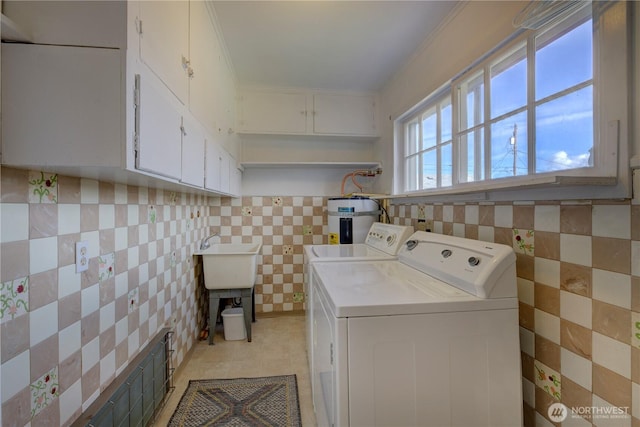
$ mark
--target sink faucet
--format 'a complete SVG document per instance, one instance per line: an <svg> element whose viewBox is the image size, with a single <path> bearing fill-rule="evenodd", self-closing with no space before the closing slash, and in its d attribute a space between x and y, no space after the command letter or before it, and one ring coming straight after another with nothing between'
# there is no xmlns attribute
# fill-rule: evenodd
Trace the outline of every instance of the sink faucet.
<svg viewBox="0 0 640 427"><path fill-rule="evenodd" d="M203 240L200 246L200 250L204 250L210 247L210 245L209 240L214 237L219 236L219 232L215 232L215 233L209 236Z"/></svg>

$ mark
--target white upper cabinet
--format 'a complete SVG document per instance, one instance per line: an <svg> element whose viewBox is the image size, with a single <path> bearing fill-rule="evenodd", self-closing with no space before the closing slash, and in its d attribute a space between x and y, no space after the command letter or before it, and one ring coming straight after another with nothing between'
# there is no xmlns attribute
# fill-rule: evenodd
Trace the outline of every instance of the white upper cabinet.
<svg viewBox="0 0 640 427"><path fill-rule="evenodd" d="M215 115L217 122L217 129L220 140L224 142L225 146L231 146L235 144L234 140L236 135L236 109L237 105L236 94L236 83L232 72L220 49L219 58L217 64L216 77L214 81L216 85L215 92L219 99L215 106Z"/></svg>
<svg viewBox="0 0 640 427"><path fill-rule="evenodd" d="M235 116L230 120L230 112L235 111L235 85L205 1L160 1L82 2L83 14L71 13L65 2L14 2L9 10L21 19L23 25L40 35L36 44L2 43L2 164L76 176L179 189L187 186L229 195L230 156L226 150L235 151L237 142L233 132ZM108 21L101 29L99 41L117 46L86 46L85 26L78 22L84 17L91 22L98 22L101 15ZM213 164L220 170L218 184L204 185ZM61 30L38 31L40 24L56 21ZM123 43L104 33L109 29L127 34ZM213 149L204 149L207 141L219 151L212 160L205 157ZM66 45L57 45L61 39ZM59 3L61 7L49 7Z"/></svg>
<svg viewBox="0 0 640 427"><path fill-rule="evenodd" d="M2 43L2 162L9 165L22 166L54 165L63 167L84 166L121 166L123 128L121 120L124 115L123 108L121 70L123 58L119 50L114 49Z"/></svg>
<svg viewBox="0 0 640 427"><path fill-rule="evenodd" d="M242 180L242 171L238 168L234 158L231 156L230 171L230 176L229 193L232 195L240 195L242 192L241 186Z"/></svg>
<svg viewBox="0 0 640 427"><path fill-rule="evenodd" d="M181 182L200 188L204 187L205 173L205 146L206 142L205 135L198 124L189 116L182 117L182 167Z"/></svg>
<svg viewBox="0 0 640 427"><path fill-rule="evenodd" d="M317 134L356 135L374 136L377 134L376 113L376 107L374 95L330 94L313 94L313 131Z"/></svg>
<svg viewBox="0 0 640 427"><path fill-rule="evenodd" d="M205 170L205 188L210 190L217 191L221 189L221 175L222 153L222 148L212 140L207 140L206 143Z"/></svg>
<svg viewBox="0 0 640 427"><path fill-rule="evenodd" d="M153 84L152 79L143 76L138 79L138 105L136 113L137 140L136 145L136 168L145 171L175 179L180 180L182 176L182 164L180 160L182 155L181 141L182 133L182 117L177 106L178 100L170 94Z"/></svg>
<svg viewBox="0 0 640 427"><path fill-rule="evenodd" d="M205 173L205 183L204 185L206 189L233 196L239 196L241 193L241 182L242 172L238 168L234 157L232 156L218 144L210 140L206 140Z"/></svg>
<svg viewBox="0 0 640 427"><path fill-rule="evenodd" d="M140 37L140 58L167 86L178 98L184 104L188 103L189 75L191 68L189 50L189 15L190 1L140 1L139 6L139 16L136 22L136 28Z"/></svg>
<svg viewBox="0 0 640 427"><path fill-rule="evenodd" d="M239 100L239 126L241 132L275 134L305 134L307 130L307 96L303 93L247 91L241 94Z"/></svg>
<svg viewBox="0 0 640 427"><path fill-rule="evenodd" d="M217 82L219 80L218 63L223 60L221 50L205 1L192 1L190 5L190 67L189 96L189 108L192 114L212 133L217 132L216 120L220 120L220 116L216 110L216 105L224 98L220 96L221 92L216 90Z"/></svg>
<svg viewBox="0 0 640 427"><path fill-rule="evenodd" d="M238 108L238 123L240 132L258 134L276 134L375 137L378 133L375 95L369 94L335 93L295 91L260 90L245 90L240 93Z"/></svg>
<svg viewBox="0 0 640 427"><path fill-rule="evenodd" d="M219 191L226 193L230 193L231 189L230 181L231 177L232 156L231 156L225 151L221 149L220 176L220 184Z"/></svg>

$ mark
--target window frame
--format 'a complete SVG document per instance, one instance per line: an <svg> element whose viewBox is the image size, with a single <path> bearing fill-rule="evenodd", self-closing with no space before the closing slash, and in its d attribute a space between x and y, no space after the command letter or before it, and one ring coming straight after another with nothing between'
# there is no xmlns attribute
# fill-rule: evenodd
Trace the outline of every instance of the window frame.
<svg viewBox="0 0 640 427"><path fill-rule="evenodd" d="M594 4L592 11L587 8L558 23L545 26L536 31L532 30L519 31L447 83L406 113L398 117L394 123L394 143L395 166L401 173L395 172L394 196L407 197L423 196L447 199L490 199L533 200L542 198L553 199L630 197L630 175L623 170L629 151L626 126L628 115L626 97L629 84L626 72L630 54L628 50L628 10L626 4L616 4L616 11L609 13L612 5ZM594 162L593 166L534 173L521 176L496 178L470 182L459 182L460 159L458 117L459 109L455 84L484 69L484 91L488 90L487 80L491 78L488 72L497 59L507 57L509 51L515 52L517 46L527 41L527 51L536 52L535 37L571 22L576 27L575 23L584 19L584 14L591 12L593 35L593 75L591 80L593 87L593 152ZM454 180L451 187L410 191L405 188L404 155L397 142L402 136L398 131L409 117L415 117L417 112L427 108L446 90L451 91L453 134ZM612 64L610 55L603 55L604 50L622 42L623 49L618 48ZM536 101L529 93L526 108L528 118L534 114L530 106L531 99L534 107L548 98ZM625 71L626 79L618 79L612 69L620 69L621 64ZM533 74L527 70L528 91L534 90L530 80L534 79ZM619 21L625 19L625 25L616 29L608 21ZM485 108L484 126L493 119L487 117L490 108ZM490 143L485 128L484 133L484 146ZM545 189L554 188L554 196L550 198ZM527 54L527 68L535 66ZM490 161L490 155L484 153L484 162ZM528 163L532 164L532 154L528 153ZM489 97L484 96L485 105L489 103ZM612 94L605 93L613 88ZM527 151L532 146L528 142ZM608 110L616 110L604 114Z"/></svg>

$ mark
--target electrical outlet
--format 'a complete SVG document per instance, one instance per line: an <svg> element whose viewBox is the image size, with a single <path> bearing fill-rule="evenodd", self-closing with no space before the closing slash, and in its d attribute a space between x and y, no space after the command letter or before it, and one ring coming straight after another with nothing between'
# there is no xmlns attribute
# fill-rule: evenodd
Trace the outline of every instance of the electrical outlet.
<svg viewBox="0 0 640 427"><path fill-rule="evenodd" d="M79 273L88 270L89 262L89 252L88 245L89 245L88 241L80 241L76 243L76 272Z"/></svg>

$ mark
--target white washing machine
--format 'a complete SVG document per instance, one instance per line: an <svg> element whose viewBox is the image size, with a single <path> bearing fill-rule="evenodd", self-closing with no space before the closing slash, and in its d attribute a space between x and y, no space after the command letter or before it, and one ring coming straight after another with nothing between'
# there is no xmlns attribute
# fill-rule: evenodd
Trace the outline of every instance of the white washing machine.
<svg viewBox="0 0 640 427"><path fill-rule="evenodd" d="M313 324L312 295L310 291L312 278L309 267L310 263L325 262L380 260L381 261L396 260L398 251L413 232L413 227L374 222L371 226L366 235L364 243L316 245L304 245L304 260L303 273L306 308L305 313L306 318L307 352L310 368L313 364Z"/></svg>
<svg viewBox="0 0 640 427"><path fill-rule="evenodd" d="M412 226L404 226L374 222L369 229L365 236L364 243L342 244L314 245L305 245L304 250L305 262L331 262L348 260L353 261L387 259L397 259L397 254L400 249L406 240L410 237L414 230Z"/></svg>
<svg viewBox="0 0 640 427"><path fill-rule="evenodd" d="M522 396L515 255L509 246L418 231L400 248L397 261L379 261L311 263L314 332L312 383L314 404L318 426L522 426Z"/></svg>

